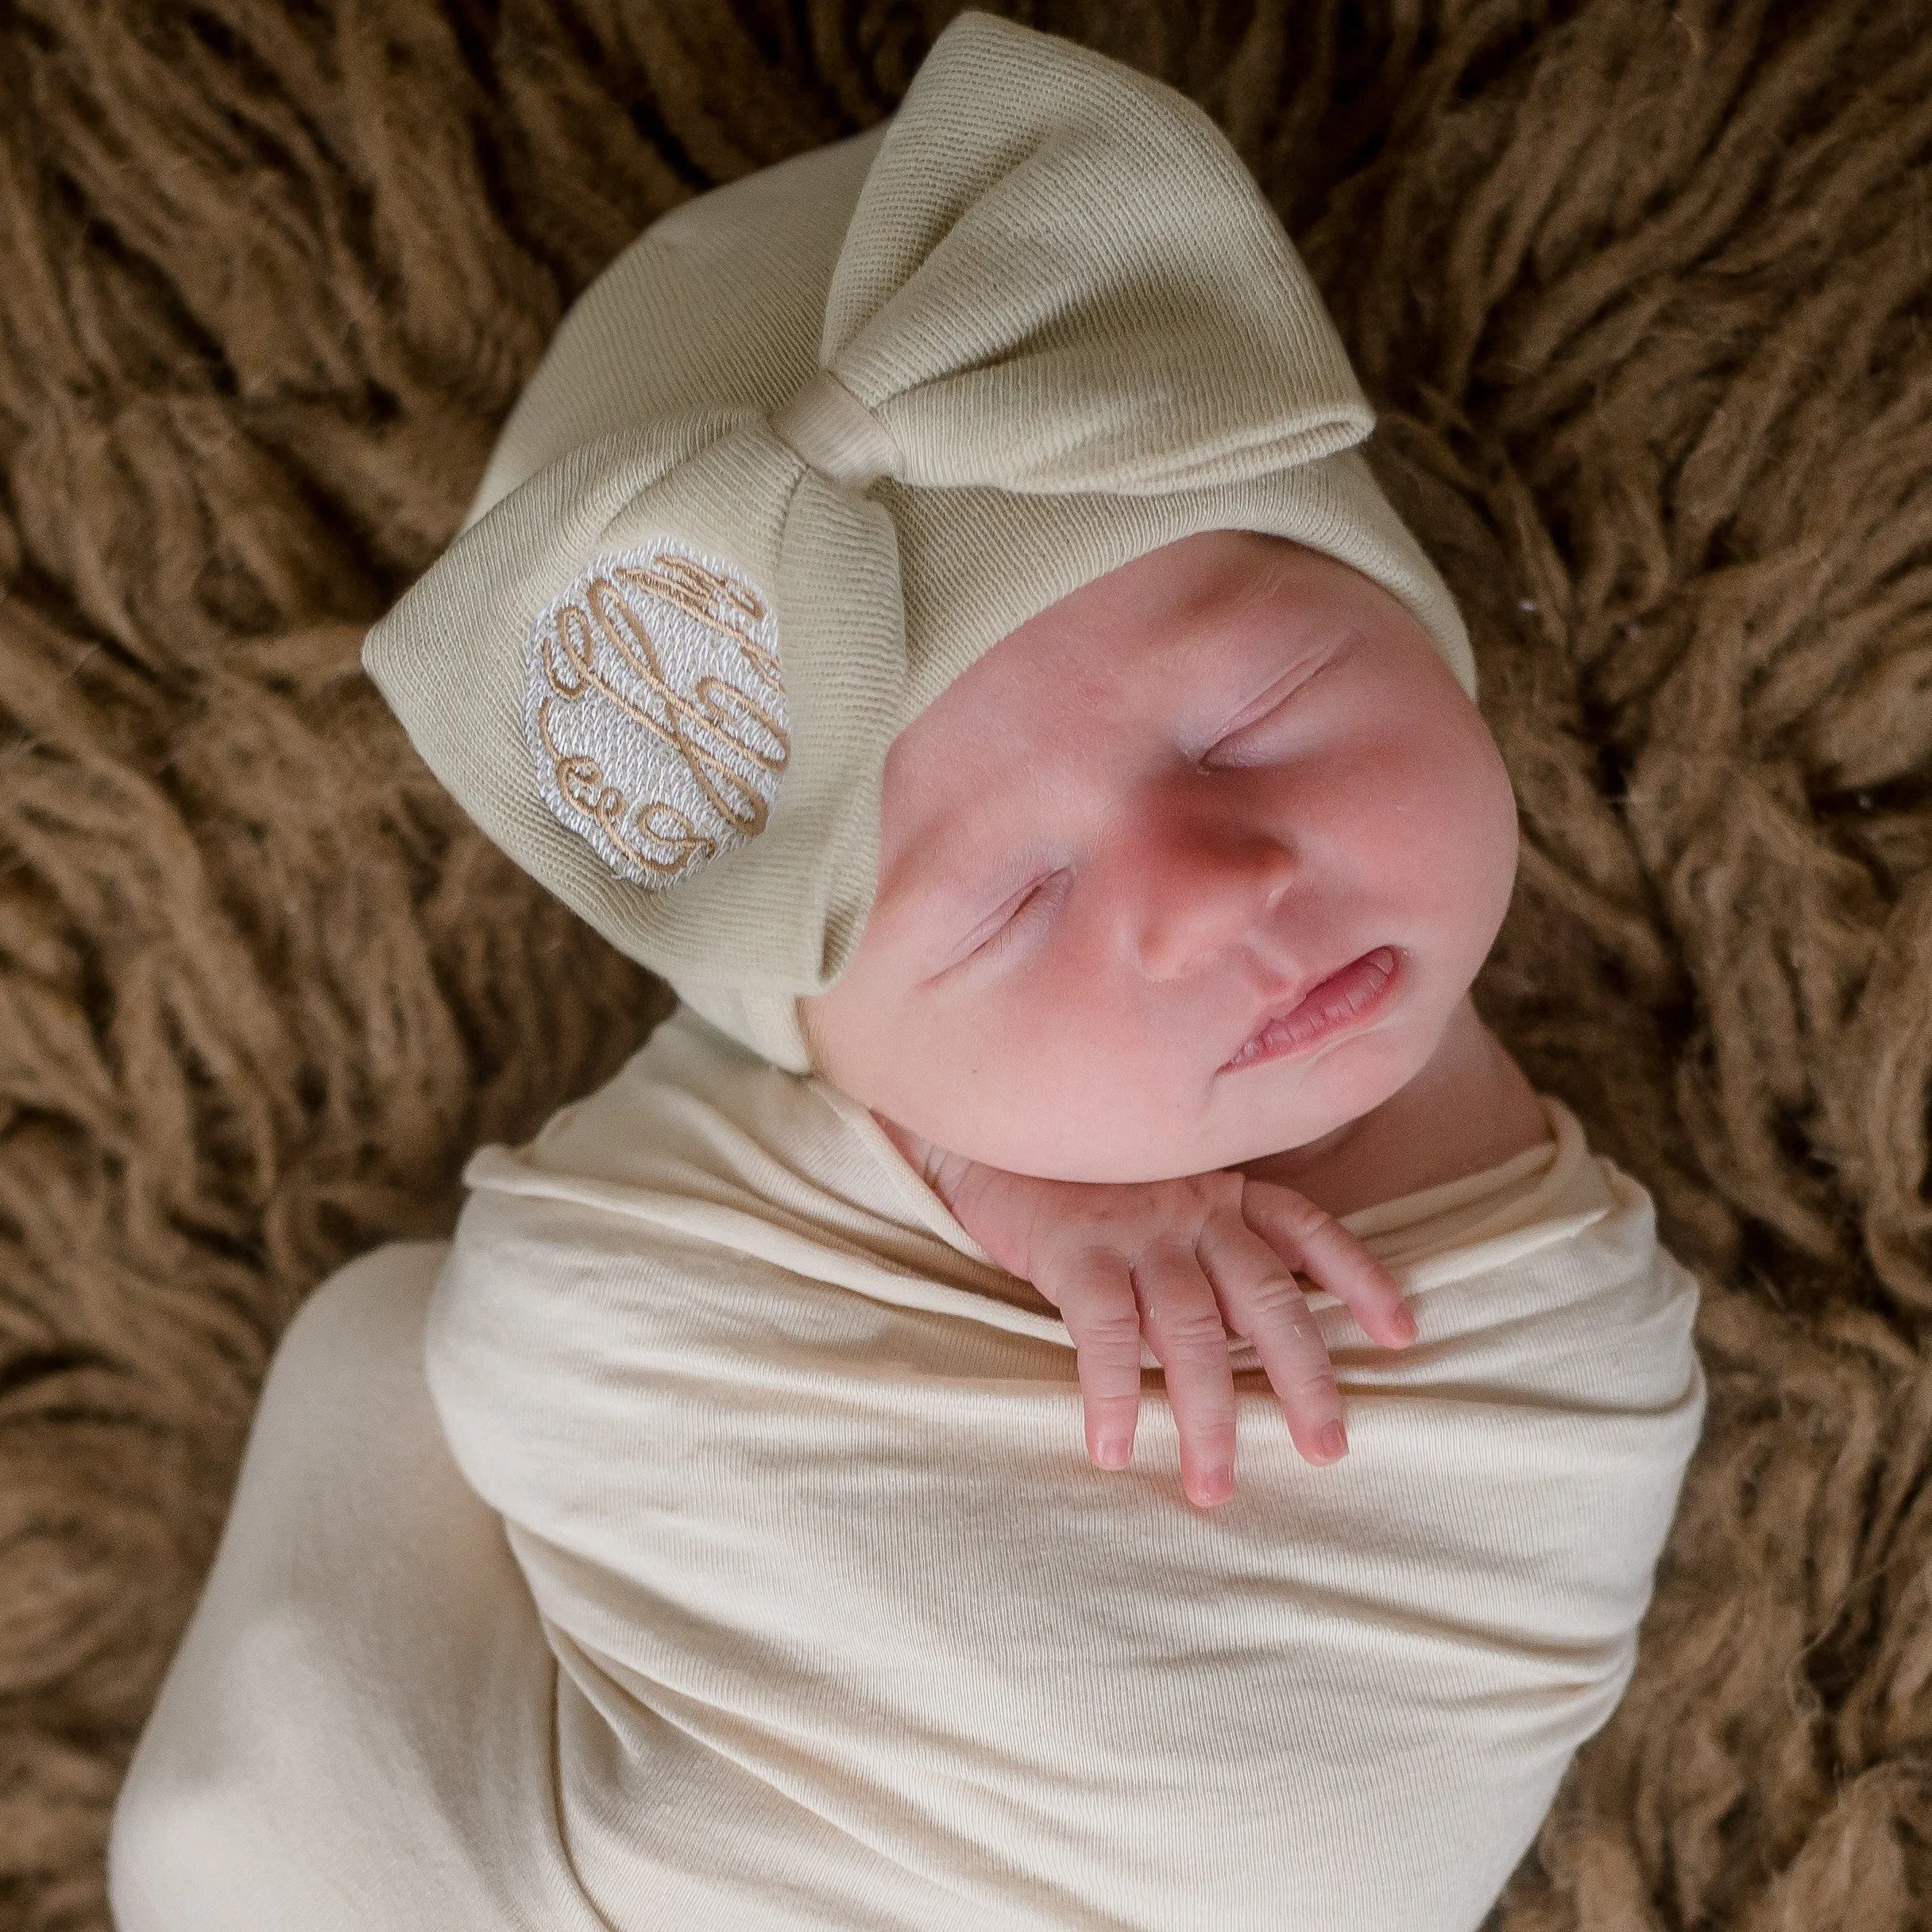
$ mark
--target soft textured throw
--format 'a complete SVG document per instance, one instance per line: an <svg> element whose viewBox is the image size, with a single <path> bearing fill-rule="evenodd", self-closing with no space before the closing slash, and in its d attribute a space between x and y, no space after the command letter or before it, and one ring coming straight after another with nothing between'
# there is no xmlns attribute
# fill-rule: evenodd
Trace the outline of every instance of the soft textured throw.
<svg viewBox="0 0 1932 1932"><path fill-rule="evenodd" d="M279 1926L566 1925L635 1929L1193 1928L1467 1932L1529 1842L1571 1754L1615 1706L1704 1403L1691 1279L1657 1246L1649 1200L1548 1101L1554 1141L1486 1173L1348 1217L1407 1284L1421 1339L1399 1355L1376 1350L1331 1297L1312 1296L1347 1400L1351 1453L1328 1469L1302 1463L1246 1344L1233 1343L1241 1438L1235 1498L1204 1513L1182 1497L1172 1412L1151 1373L1133 1467L1100 1473L1083 1456L1075 1351L1052 1308L987 1262L862 1111L823 1083L781 1072L680 1014L602 1091L558 1114L527 1149L485 1148L427 1322L428 1383L458 1465L506 1524L517 1567L458 1553L379 1481L285 1486L279 1505L238 1503L231 1541L303 1493L327 1524L339 1487L344 1532L305 1580L296 1666L237 1675L284 1623L256 1582L215 1581L131 1783L120 1883L154 1903L126 1932L230 1924L204 1907L226 1879L213 1853L167 1852L172 1814L245 1864L251 1841L275 1866L248 1895ZM238 1752L315 1762L257 1833ZM347 1455L382 1462L390 1416L373 1402ZM385 1592L413 1640L383 1625ZM462 1877L427 1881L431 1853Z"/></svg>

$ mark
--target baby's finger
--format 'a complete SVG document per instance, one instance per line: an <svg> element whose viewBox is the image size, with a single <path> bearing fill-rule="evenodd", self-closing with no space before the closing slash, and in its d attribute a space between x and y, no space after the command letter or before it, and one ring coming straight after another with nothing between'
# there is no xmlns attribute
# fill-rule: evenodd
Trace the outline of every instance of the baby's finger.
<svg viewBox="0 0 1932 1932"><path fill-rule="evenodd" d="M1347 1452L1343 1401L1320 1325L1292 1271L1271 1248L1244 1224L1224 1220L1204 1228L1199 1250L1218 1293L1228 1326L1250 1339L1281 1405L1296 1449L1305 1460L1319 1466L1333 1463Z"/></svg>
<svg viewBox="0 0 1932 1932"><path fill-rule="evenodd" d="M1148 1343L1161 1364L1179 1435L1184 1490L1195 1504L1211 1507L1232 1495L1236 1441L1235 1404L1227 1330L1212 1285L1192 1250L1169 1242L1150 1248L1135 1265L1134 1279L1142 1306Z"/></svg>
<svg viewBox="0 0 1932 1932"><path fill-rule="evenodd" d="M1092 1248L1076 1251L1041 1271L1035 1287L1058 1308L1076 1345L1088 1451L1095 1466L1110 1469L1124 1467L1131 1458L1142 1388L1142 1331L1132 1277L1124 1258L1107 1250Z"/></svg>
<svg viewBox="0 0 1932 1932"><path fill-rule="evenodd" d="M1246 1224L1284 1259L1349 1308L1366 1334L1387 1347L1402 1347L1416 1339L1416 1323L1399 1285L1367 1247L1335 1218L1291 1189L1270 1183L1250 1181L1243 1191L1242 1211Z"/></svg>

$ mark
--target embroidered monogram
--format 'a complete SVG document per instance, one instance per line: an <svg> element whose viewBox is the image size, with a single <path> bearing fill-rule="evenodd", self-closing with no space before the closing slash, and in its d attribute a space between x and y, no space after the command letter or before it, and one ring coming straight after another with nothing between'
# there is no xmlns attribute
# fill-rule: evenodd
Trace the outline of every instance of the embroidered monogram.
<svg viewBox="0 0 1932 1932"><path fill-rule="evenodd" d="M531 627L526 651L525 733L545 803L620 876L655 889L670 886L763 830L790 750L775 619L766 599L730 565L662 539L650 547L597 558Z"/></svg>

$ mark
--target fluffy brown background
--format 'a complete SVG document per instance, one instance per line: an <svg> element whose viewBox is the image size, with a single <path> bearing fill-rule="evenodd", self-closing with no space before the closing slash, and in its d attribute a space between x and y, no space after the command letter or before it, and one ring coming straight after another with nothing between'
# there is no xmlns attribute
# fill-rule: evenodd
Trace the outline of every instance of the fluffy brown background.
<svg viewBox="0 0 1932 1932"><path fill-rule="evenodd" d="M1920 1338L1932 1311L1927 1102L1932 1053L1932 29L1922 6L1626 0L1059 0L1024 14L1175 81L1214 111L1271 192L1324 289L1381 419L1373 460L1465 604L1526 831L1520 895L1480 996L1526 1064L1659 1198L1669 1239L1702 1275L1714 1405L1627 1702L1583 1756L1498 1918L1503 1927L1895 1932L1932 1922L1932 1386ZM933 0L0 0L0 1924L103 1926L100 1853L118 1779L211 1555L266 1358L294 1308L334 1263L392 1235L448 1227L462 1157L481 1139L519 1137L616 1067L661 1010L651 985L500 859L438 791L357 668L359 635L452 534L499 423L569 299L647 220L684 196L879 118L954 6Z"/></svg>

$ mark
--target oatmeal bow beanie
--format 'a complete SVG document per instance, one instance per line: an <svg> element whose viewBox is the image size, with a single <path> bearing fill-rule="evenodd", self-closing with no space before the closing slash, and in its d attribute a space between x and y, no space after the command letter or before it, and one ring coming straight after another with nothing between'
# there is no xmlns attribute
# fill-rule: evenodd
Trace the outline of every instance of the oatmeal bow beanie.
<svg viewBox="0 0 1932 1932"><path fill-rule="evenodd" d="M890 124L700 197L655 223L577 301L506 425L463 531L366 639L362 661L435 775L508 854L711 1021L782 1067L810 1070L794 1002L836 980L859 940L875 889L879 791L887 750L898 730L1003 636L1080 585L1157 547L1216 527L1279 534L1354 566L1407 606L1473 694L1470 645L1447 589L1375 484L1358 450L1374 419L1308 273L1238 156L1207 115L1168 87L1060 39L970 12L941 34Z"/></svg>

